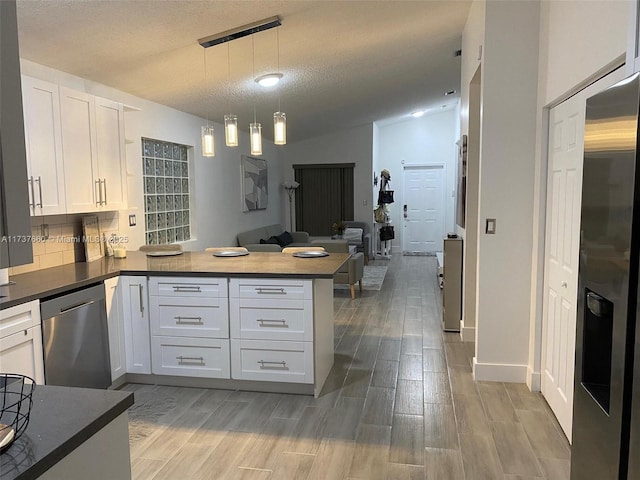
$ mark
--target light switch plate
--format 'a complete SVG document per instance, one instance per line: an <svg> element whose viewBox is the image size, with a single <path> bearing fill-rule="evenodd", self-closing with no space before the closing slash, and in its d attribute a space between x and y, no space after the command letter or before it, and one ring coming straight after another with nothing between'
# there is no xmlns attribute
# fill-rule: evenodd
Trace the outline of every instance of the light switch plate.
<svg viewBox="0 0 640 480"><path fill-rule="evenodd" d="M485 233L488 234L495 234L496 232L496 219L491 219L487 218L486 220L485 229Z"/></svg>
<svg viewBox="0 0 640 480"><path fill-rule="evenodd" d="M129 226L131 227L136 226L136 215L134 214L130 214L129 217Z"/></svg>

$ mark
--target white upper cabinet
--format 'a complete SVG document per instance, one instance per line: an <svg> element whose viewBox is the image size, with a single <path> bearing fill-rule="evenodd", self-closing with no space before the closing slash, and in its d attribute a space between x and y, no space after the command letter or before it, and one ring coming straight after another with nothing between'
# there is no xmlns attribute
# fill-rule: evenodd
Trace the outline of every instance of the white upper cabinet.
<svg viewBox="0 0 640 480"><path fill-rule="evenodd" d="M124 132L124 112L122 104L95 96L96 156L97 174L94 178L94 185L98 186L98 207L105 210L117 210L127 208L126 166L124 148L125 141Z"/></svg>
<svg viewBox="0 0 640 480"><path fill-rule="evenodd" d="M64 176L60 114L59 89L57 85L30 77L22 76L24 114L29 192L30 215L46 215L61 214L66 213Z"/></svg>
<svg viewBox="0 0 640 480"><path fill-rule="evenodd" d="M126 166L123 104L33 78L22 76L23 88L28 169L28 180L31 215L42 215L92 212L104 210L119 210L127 208Z"/></svg>
<svg viewBox="0 0 640 480"><path fill-rule="evenodd" d="M97 169L96 160L95 105L91 95L60 86L60 97L63 149L63 153L65 172L65 184L67 212L72 213L97 211L99 206L98 187L95 173Z"/></svg>

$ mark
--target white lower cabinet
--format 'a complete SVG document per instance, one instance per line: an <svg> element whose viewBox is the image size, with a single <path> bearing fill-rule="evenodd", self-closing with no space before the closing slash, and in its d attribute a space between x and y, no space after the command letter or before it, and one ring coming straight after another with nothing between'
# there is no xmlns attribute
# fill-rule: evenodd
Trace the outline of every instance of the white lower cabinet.
<svg viewBox="0 0 640 480"><path fill-rule="evenodd" d="M154 374L214 378L230 378L229 343L228 339L200 338L160 336L152 336L152 370Z"/></svg>
<svg viewBox="0 0 640 480"><path fill-rule="evenodd" d="M229 290L231 345L231 370L233 379L313 384L314 380L313 290L312 280L296 279L234 279L230 280Z"/></svg>
<svg viewBox="0 0 640 480"><path fill-rule="evenodd" d="M104 281L107 317L109 345L111 372L111 378L112 382L123 376L126 372L126 364L125 341L123 311L123 298L122 298L120 277L113 277Z"/></svg>
<svg viewBox="0 0 640 480"><path fill-rule="evenodd" d="M152 277L149 280L150 293L152 370L153 374L213 378L230 378L228 280L224 278Z"/></svg>
<svg viewBox="0 0 640 480"><path fill-rule="evenodd" d="M160 335L194 337L221 338L229 338L229 325L228 302L226 298L216 298L198 299L174 297L152 296L150 304L152 323L152 335Z"/></svg>
<svg viewBox="0 0 640 480"><path fill-rule="evenodd" d="M126 373L151 374L151 356L148 298L147 278L143 276L121 276L119 280L122 298L124 327L126 368Z"/></svg>
<svg viewBox="0 0 640 480"><path fill-rule="evenodd" d="M333 363L333 336L332 279L225 278L154 276L147 278L131 276L119 278L124 316L127 372L182 377L237 380L240 387L243 381L292 385L288 387L273 385L274 391L284 390L307 391L318 395Z"/></svg>
<svg viewBox="0 0 640 480"><path fill-rule="evenodd" d="M247 340L231 339L231 348L232 378L242 380L250 380L299 383L313 383L313 344L309 342Z"/></svg>
<svg viewBox="0 0 640 480"><path fill-rule="evenodd" d="M313 309L312 300L281 300L269 298L261 299L249 299L230 298L230 317L232 338L275 340L308 341L313 341Z"/></svg>
<svg viewBox="0 0 640 480"><path fill-rule="evenodd" d="M39 384L44 384L44 375L41 324L39 305L39 301L35 300L30 302L12 307L0 311L0 373L11 373L29 376Z"/></svg>

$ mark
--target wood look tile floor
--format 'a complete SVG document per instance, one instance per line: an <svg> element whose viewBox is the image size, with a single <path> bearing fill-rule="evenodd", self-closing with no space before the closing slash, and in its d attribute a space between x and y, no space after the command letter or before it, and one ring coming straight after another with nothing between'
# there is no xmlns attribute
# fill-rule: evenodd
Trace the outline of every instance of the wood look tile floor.
<svg viewBox="0 0 640 480"><path fill-rule="evenodd" d="M436 282L436 258L394 255L392 259L371 262L390 265L381 291L364 291L362 296L351 301L348 290L335 290L335 363L319 399L293 395L128 384L123 388L135 392L136 402L130 411L130 439L133 479L138 480L246 479L251 480L328 480L339 479L448 480L569 479L570 447L542 395L529 392L525 385L482 382L474 382L471 375L472 344L461 343L459 335L441 332L441 293Z"/></svg>

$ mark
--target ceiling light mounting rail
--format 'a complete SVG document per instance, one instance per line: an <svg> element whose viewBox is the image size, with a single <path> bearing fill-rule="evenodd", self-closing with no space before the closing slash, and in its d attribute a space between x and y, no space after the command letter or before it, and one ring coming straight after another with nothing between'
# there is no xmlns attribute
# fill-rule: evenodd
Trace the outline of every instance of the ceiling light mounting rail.
<svg viewBox="0 0 640 480"><path fill-rule="evenodd" d="M199 39L198 42L202 47L207 48L224 43L270 29L281 25L281 20L279 16L274 16L261 20L213 35Z"/></svg>

